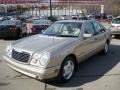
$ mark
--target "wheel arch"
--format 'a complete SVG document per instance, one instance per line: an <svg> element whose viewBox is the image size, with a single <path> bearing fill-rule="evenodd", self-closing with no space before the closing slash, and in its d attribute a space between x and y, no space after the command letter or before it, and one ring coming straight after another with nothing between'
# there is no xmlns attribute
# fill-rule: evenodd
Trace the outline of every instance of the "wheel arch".
<svg viewBox="0 0 120 90"><path fill-rule="evenodd" d="M78 63L76 55L71 53L72 54L67 55L64 59L63 62L66 58L70 57L74 58L75 66L75 71L79 70L78 69Z"/></svg>

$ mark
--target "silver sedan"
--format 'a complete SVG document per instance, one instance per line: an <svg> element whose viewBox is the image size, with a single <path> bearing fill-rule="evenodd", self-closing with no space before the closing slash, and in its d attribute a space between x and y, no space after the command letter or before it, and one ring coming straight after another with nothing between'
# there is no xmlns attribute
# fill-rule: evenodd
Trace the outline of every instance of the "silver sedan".
<svg viewBox="0 0 120 90"><path fill-rule="evenodd" d="M6 55L3 56L5 60L9 66L17 71L34 78L42 80L44 79L48 79L57 77L56 79L63 82L69 81L74 74L77 69L80 62L97 53L101 51L103 52L101 53L107 54L109 48L110 40L110 30L108 30L98 22L97 21L87 20L82 21L70 20L65 20L61 21L58 21L53 24L49 27L41 34L39 34L29 37L19 40L9 45L6 49Z"/></svg>

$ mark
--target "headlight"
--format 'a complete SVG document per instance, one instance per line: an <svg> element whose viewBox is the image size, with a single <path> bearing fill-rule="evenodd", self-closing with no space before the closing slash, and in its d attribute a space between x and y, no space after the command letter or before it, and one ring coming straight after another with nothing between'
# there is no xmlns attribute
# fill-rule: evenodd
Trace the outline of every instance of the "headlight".
<svg viewBox="0 0 120 90"><path fill-rule="evenodd" d="M50 53L43 53L40 58L39 63L44 66L45 65L47 64L50 59Z"/></svg>
<svg viewBox="0 0 120 90"><path fill-rule="evenodd" d="M10 57L12 56L12 48L11 44L7 46L6 50L6 54Z"/></svg>
<svg viewBox="0 0 120 90"><path fill-rule="evenodd" d="M40 66L40 65L45 66L47 65L50 59L50 53L46 52L44 53L38 54L36 53L34 54L30 63L31 65Z"/></svg>

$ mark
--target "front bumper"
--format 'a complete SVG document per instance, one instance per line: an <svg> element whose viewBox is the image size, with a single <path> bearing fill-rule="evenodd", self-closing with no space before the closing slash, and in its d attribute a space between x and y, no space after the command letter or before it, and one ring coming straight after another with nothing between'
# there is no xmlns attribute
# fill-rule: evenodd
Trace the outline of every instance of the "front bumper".
<svg viewBox="0 0 120 90"><path fill-rule="evenodd" d="M7 56L3 56L3 57L8 65L13 69L21 73L34 78L42 80L47 79L53 78L58 76L59 71L60 67L60 65L54 66L56 67L46 68L48 69L44 68L38 67L27 64L23 64L16 62L12 59Z"/></svg>

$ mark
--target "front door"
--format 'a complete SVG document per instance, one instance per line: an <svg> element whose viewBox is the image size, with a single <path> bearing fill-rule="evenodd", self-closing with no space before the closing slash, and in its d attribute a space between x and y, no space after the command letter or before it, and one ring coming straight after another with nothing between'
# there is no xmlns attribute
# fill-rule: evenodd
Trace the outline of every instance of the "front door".
<svg viewBox="0 0 120 90"><path fill-rule="evenodd" d="M88 21L84 23L82 27L81 35L82 37L82 41L79 42L81 42L78 46L77 53L78 51L80 60L84 60L84 59L89 57L89 56L93 55L94 52L97 46L96 45L97 40L95 36L95 31L93 25L91 21ZM91 34L91 37L87 38L84 37L84 34Z"/></svg>

